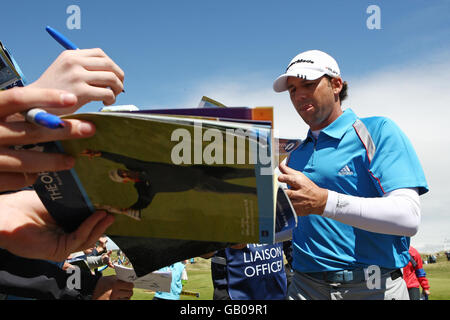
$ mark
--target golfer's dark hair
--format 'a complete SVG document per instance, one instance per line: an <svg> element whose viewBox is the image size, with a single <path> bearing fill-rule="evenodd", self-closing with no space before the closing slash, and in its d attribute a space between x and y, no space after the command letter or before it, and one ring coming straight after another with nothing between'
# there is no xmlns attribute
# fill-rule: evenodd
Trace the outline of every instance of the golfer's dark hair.
<svg viewBox="0 0 450 320"><path fill-rule="evenodd" d="M343 83L343 87L339 95L341 103L348 97L348 84L345 80Z"/></svg>
<svg viewBox="0 0 450 320"><path fill-rule="evenodd" d="M348 96L348 83L345 81L344 80L342 89L339 95L340 100L341 104ZM327 75L326 76L326 77L330 82L331 85L331 79L333 78Z"/></svg>

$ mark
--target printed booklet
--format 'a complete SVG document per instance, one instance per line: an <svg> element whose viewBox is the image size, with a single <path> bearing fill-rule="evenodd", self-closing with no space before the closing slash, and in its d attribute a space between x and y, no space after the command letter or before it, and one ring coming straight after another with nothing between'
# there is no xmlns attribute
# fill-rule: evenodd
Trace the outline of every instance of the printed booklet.
<svg viewBox="0 0 450 320"><path fill-rule="evenodd" d="M212 120L205 112L205 117L151 114L140 112L101 112L70 115L65 118L86 120L94 123L97 129L95 136L87 139L60 141L46 146L74 156L77 162L73 170L61 172L42 172L34 187L46 207L57 222L68 232L74 231L94 210L105 210L116 215L115 223L107 230L107 234L125 253L132 263L137 275L141 276L175 262L222 248L234 243L273 243L286 240L297 222L296 215L288 198L273 172L278 162L278 144L275 149L270 123L262 121L229 121L230 117ZM161 253L166 257L154 257ZM166 251L170 248L175 249L170 253ZM155 263L147 263L150 258Z"/></svg>

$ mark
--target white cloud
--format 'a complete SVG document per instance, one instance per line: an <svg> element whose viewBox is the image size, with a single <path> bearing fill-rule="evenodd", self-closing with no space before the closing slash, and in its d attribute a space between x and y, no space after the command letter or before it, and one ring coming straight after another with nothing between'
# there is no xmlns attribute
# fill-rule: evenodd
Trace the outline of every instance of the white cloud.
<svg viewBox="0 0 450 320"><path fill-rule="evenodd" d="M207 96L220 102L228 106L274 106L275 127L279 132L281 137L292 137L301 138L305 136L308 129L291 104L290 100L287 93L276 94L272 89L272 79L267 79L267 77L260 74L253 74L233 79L213 78L199 84L190 90L190 94L178 107L189 105L190 106L198 104L202 96Z"/></svg>
<svg viewBox="0 0 450 320"><path fill-rule="evenodd" d="M450 163L450 134L448 133L450 114L450 63L435 56L423 60L417 64L381 71L363 79L348 80L353 84L350 88L348 105L361 117L365 116L382 115L393 119L402 129L410 139L422 163L430 189L429 193L422 197L422 223L418 233L412 240L412 244L420 248L442 247L444 239L450 235L450 197L448 196L450 176L450 171L448 167Z"/></svg>
<svg viewBox="0 0 450 320"><path fill-rule="evenodd" d="M349 84L349 98L344 103L344 107L350 106L360 117L373 116L386 116L395 121L410 139L422 163L431 191L422 197L422 224L418 234L412 238L412 244L419 248L442 247L444 239L450 238L450 199L448 195L450 179L450 136L449 132L450 122L450 64L447 53L441 53L408 65L399 66L375 72L368 76L345 79ZM307 131L307 127L293 108L287 93L278 94L272 91L272 79L258 73L233 79L214 78L197 85L181 105L197 105L203 94L230 106L274 106L276 128L280 137L304 137Z"/></svg>

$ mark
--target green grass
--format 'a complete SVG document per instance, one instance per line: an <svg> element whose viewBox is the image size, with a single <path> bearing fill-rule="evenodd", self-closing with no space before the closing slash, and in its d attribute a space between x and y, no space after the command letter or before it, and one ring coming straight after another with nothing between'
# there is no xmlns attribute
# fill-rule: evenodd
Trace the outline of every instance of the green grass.
<svg viewBox="0 0 450 320"><path fill-rule="evenodd" d="M428 264L423 266L428 278L430 286L430 290L431 294L429 298L431 300L450 300L450 261L447 261L447 258L441 252L437 257L437 262L433 264Z"/></svg>
<svg viewBox="0 0 450 320"><path fill-rule="evenodd" d="M181 295L180 300L212 300L213 292L213 287L211 279L210 259L195 258L195 264L187 263L186 268L188 275L188 280L182 289L185 291L199 293L199 298L188 295ZM150 292L142 289L135 288L132 300L152 300L155 292ZM103 273L104 276L114 275L115 273L113 269L107 268Z"/></svg>
<svg viewBox="0 0 450 320"><path fill-rule="evenodd" d="M211 279L210 260L199 258L195 258L195 264L187 263L186 268L188 275L188 280L183 287L183 291L194 292L199 293L199 298L194 296L186 295L181 295L179 300L212 300L213 292L213 288ZM134 289L134 294L131 300L151 300L155 294L141 289Z"/></svg>
<svg viewBox="0 0 450 320"><path fill-rule="evenodd" d="M193 292L198 292L200 295L199 299L194 296L182 295L180 300L212 300L213 292L213 288L211 279L210 260L199 258L195 258L195 264L188 263L186 267L188 274L188 280L183 289L183 290ZM431 295L430 296L430 300L450 300L450 263L442 253L438 255L437 263L424 265L424 270L426 271L430 286ZM134 289L134 294L131 300L151 300L154 294L140 289ZM115 274L113 270L109 268L104 271L104 275L108 275Z"/></svg>

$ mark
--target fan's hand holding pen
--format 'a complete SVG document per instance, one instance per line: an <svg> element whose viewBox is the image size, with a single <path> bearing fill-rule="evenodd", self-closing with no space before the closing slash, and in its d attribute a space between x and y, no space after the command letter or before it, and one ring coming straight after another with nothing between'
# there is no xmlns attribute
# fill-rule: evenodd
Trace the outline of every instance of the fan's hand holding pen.
<svg viewBox="0 0 450 320"><path fill-rule="evenodd" d="M87 49L83 50L67 50L61 53L48 69L44 72L40 78L28 86L42 88L52 88L69 91L76 95L78 99L77 103L65 110L52 109L46 110L54 114L66 114L73 113L88 102L97 101L103 101L104 105L111 105L115 103L117 97L123 90L124 73L120 67L100 49Z"/></svg>
<svg viewBox="0 0 450 320"><path fill-rule="evenodd" d="M104 105L110 105L114 104L118 95L124 91L124 71L102 50L98 48L81 50L66 37L55 29L47 26L46 30L54 39L66 49L41 76L38 80L30 85L41 88L53 88L70 91L77 96L78 102L71 108L64 111L67 113L73 113L82 106L89 102L96 101L103 101ZM48 110L50 113L59 114L57 110Z"/></svg>
<svg viewBox="0 0 450 320"><path fill-rule="evenodd" d="M95 126L89 122L77 120L64 120L64 127L56 130L43 127L27 122L21 114L35 107L50 108L62 111L73 108L78 103L76 95L60 90L27 87L23 88L16 88L0 92L0 191L16 190L33 184L37 177L37 172L60 171L71 169L75 162L72 157L64 154L57 154L43 153L32 150L14 150L11 146L27 145L45 142L90 137L95 134Z"/></svg>

